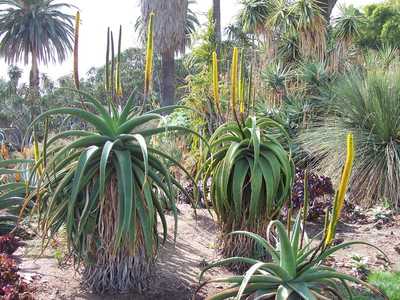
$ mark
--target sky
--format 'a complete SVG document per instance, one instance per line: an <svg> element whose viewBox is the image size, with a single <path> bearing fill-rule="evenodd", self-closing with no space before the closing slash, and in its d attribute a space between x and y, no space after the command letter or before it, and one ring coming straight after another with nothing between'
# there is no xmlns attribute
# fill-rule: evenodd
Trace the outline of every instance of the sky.
<svg viewBox="0 0 400 300"><path fill-rule="evenodd" d="M117 32L119 25L123 25L123 32L122 49L140 45L134 30L134 23L140 13L139 0L97 0L93 1L87 0L66 0L62 2L70 3L76 6L80 9L82 22L80 35L80 58L79 62L80 66L80 75L84 76L91 67L98 67L104 64L105 56L105 52L106 30L109 25L113 31ZM40 66L40 72L45 73L53 79L72 73L72 54L64 63L45 66ZM221 0L222 27L228 25L237 13L239 6L239 0ZM201 20L205 21L205 15L212 5L212 0L198 0L193 10L202 16ZM356 6L360 6L372 3L381 2L381 0L338 0L339 4L352 4ZM7 74L7 65L0 59L0 78L6 78ZM23 81L27 81L29 74L29 67L19 66L24 68Z"/></svg>

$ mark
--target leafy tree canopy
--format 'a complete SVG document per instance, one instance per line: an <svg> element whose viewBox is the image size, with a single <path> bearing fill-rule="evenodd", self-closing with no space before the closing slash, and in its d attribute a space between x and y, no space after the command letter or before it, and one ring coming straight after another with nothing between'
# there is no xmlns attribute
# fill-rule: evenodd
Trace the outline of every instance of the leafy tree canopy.
<svg viewBox="0 0 400 300"><path fill-rule="evenodd" d="M365 20L361 29L361 33L359 41L360 46L367 48L378 48L387 45L395 47L400 47L400 1L396 0L392 1L387 1L383 3L368 5L363 9Z"/></svg>

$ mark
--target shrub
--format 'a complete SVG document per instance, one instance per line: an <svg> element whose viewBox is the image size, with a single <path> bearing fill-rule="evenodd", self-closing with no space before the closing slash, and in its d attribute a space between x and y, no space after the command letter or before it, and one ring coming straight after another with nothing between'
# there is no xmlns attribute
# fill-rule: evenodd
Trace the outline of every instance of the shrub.
<svg viewBox="0 0 400 300"><path fill-rule="evenodd" d="M94 127L95 131L67 131L56 135L47 141L48 159L40 187L42 197L38 203L43 230L49 233L49 239L65 224L69 244L76 259L84 262L86 283L95 290L102 292L109 289L120 291L134 287L140 289L156 256L158 244L157 216L162 220L163 240L166 240L167 228L164 214L157 191L161 191L177 219L173 189L173 184L181 188L160 159L168 159L173 164L180 166L176 161L147 143L154 136L169 130L186 130L178 126L171 128L167 126L147 126L162 118L156 111L140 114L132 112L132 96L121 112L114 111L110 115L99 101L81 93L83 98L97 111L92 113L79 108L63 108L51 110L40 116L36 122L50 115L57 114L65 114L79 117ZM76 137L74 141L62 148L54 143L67 137Z"/></svg>
<svg viewBox="0 0 400 300"><path fill-rule="evenodd" d="M251 255L258 252L252 240L239 238L226 235L234 230L250 230L261 234L265 232L270 221L278 217L283 206L290 197L294 174L294 164L289 154L282 145L280 140L288 140L287 133L280 124L267 117L257 116L250 111L251 103L251 78L248 83L250 89L246 88L244 51L239 62L239 49L234 48L232 57L230 93L230 108L234 121L229 120L229 111L223 119L227 121L216 129L209 141L209 147L204 151L203 158L204 163L198 175L202 180L206 199L209 190L210 199L218 218L218 222L221 228L220 242L224 256L239 255ZM213 59L213 87L216 110L222 116L219 90L217 58L215 53ZM239 269L241 266L232 266Z"/></svg>
<svg viewBox="0 0 400 300"><path fill-rule="evenodd" d="M236 296L236 299L300 299L308 300L315 299L344 299L341 293L341 286L345 285L350 300L353 296L347 282L360 284L377 294L382 294L378 289L354 277L339 272L332 268L323 265L324 261L336 252L354 244L370 245L363 242L348 242L329 248L323 248L312 246L306 235L302 239L301 220L299 213L291 235L285 230L285 226L279 221L273 221L268 230L268 235L277 235L277 247L275 247L267 240L258 235L247 232L235 232L231 234L253 238L267 252L271 254L273 261L269 262L248 257L232 257L209 265L201 272L200 281L207 270L236 262L241 262L250 266L244 275L212 279L203 283L200 287L213 282L230 284L228 288L208 298L209 300L224 299L231 299ZM277 231L271 231L275 227Z"/></svg>
<svg viewBox="0 0 400 300"><path fill-rule="evenodd" d="M312 219L316 219L320 216L324 216L324 212L328 205L326 201L325 197L330 197L334 195L334 191L331 179L325 176L318 175L315 173L307 172L307 187L308 199L309 203L308 218ZM293 208L300 208L304 205L305 193L304 185L305 183L305 173L306 173L304 169L296 168L296 173L293 187L292 192L292 197L291 199Z"/></svg>
<svg viewBox="0 0 400 300"><path fill-rule="evenodd" d="M7 300L30 300L34 298L31 294L32 291L29 287L27 283L23 281L18 273L18 269L14 260L9 257L9 256L4 254L0 254L0 298Z"/></svg>
<svg viewBox="0 0 400 300"><path fill-rule="evenodd" d="M17 250L20 245L20 242L12 235L3 235L5 236L0 236L0 253L5 253L3 254L11 255Z"/></svg>
<svg viewBox="0 0 400 300"><path fill-rule="evenodd" d="M384 291L390 300L391 299L400 299L400 272L392 272L394 273L386 272L374 272L368 276L368 282L378 287Z"/></svg>
<svg viewBox="0 0 400 300"><path fill-rule="evenodd" d="M356 160L354 168L354 175L351 183L350 198L356 202L360 202L366 205L371 205L383 199L388 199L394 208L400 208L400 196L398 192L400 188L400 160L399 143L400 121L400 76L397 67L393 70L370 70L363 73L354 72L346 76L334 87L335 96L331 102L333 114L329 117L315 122L310 128L300 135L301 144L313 156L316 169L321 170L330 177L337 180L335 176L343 165L332 166L331 161L336 157L343 161L344 147L338 146L338 141L344 138L346 132L352 131L357 145Z"/></svg>

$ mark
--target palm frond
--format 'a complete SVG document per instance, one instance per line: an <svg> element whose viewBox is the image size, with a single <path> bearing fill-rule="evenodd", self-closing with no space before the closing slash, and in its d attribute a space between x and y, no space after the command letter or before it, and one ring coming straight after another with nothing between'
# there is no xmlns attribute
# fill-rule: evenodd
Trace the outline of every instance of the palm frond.
<svg viewBox="0 0 400 300"><path fill-rule="evenodd" d="M73 24L74 16L61 11L66 8L72 8L72 6L66 3L57 3L53 0L47 1L38 1L31 3L24 1L17 1L5 0L0 2L0 35L1 39L0 46L0 55L3 56L8 64L12 64L21 61L28 64L30 54L33 50L37 54L38 60L44 64L64 61L73 47L74 29Z"/></svg>

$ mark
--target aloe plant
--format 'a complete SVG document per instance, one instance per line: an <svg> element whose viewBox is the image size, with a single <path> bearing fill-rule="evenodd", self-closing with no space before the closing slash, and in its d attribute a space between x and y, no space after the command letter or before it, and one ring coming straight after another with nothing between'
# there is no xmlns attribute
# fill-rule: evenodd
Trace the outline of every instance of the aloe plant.
<svg viewBox="0 0 400 300"><path fill-rule="evenodd" d="M218 278L209 280L203 283L199 289L210 283L229 283L229 288L207 298L207 300L240 299L277 299L281 300L292 299L316 300L337 299L352 299L353 295L349 283L359 284L382 296L387 299L377 288L352 276L340 272L322 264L334 253L349 246L359 244L371 246L384 254L380 249L368 243L355 241L343 243L329 248L320 249L305 236L303 244L302 239L303 231L300 212L299 213L290 236L283 224L277 220L272 222L268 229L268 236L277 235L276 247L272 245L269 240L253 233L241 231L234 232L231 234L253 239L256 243L272 256L272 263L249 257L232 257L211 264L204 269L199 277L201 281L205 272L213 268L240 262L249 266L247 272L243 275ZM347 293L346 297L342 295L343 286Z"/></svg>
<svg viewBox="0 0 400 300"><path fill-rule="evenodd" d="M205 162L198 176L202 179L205 186L208 181L211 181L210 197L222 231L220 240L224 256L239 255L251 255L255 250L253 241L226 234L236 230L247 230L259 233L265 233L269 222L279 216L282 206L290 197L292 183L294 175L294 165L289 153L285 150L278 138L287 135L284 129L277 123L266 117L252 115L246 116L247 110L245 101L244 84L244 78L238 79L239 67L239 58L238 49L234 48L231 72L231 107L234 121L228 121L217 129L209 140L210 147L205 152L203 158ZM218 81L214 79L214 94L218 95ZM204 187L204 191L208 190Z"/></svg>
<svg viewBox="0 0 400 300"><path fill-rule="evenodd" d="M157 217L162 221L163 241L167 238L167 228L166 219L156 190L162 191L168 204L172 209L176 221L177 217L173 190L173 186L181 187L163 164L162 159L166 159L179 166L176 161L164 153L152 147L148 142L153 136L169 130L190 131L182 127L150 126L162 118L156 111L136 115L130 110L134 96L130 97L129 101L121 112L108 113L99 101L87 95L79 93L89 101L84 104L92 106L95 112L90 112L77 108L63 108L51 110L41 115L35 122L54 114L64 114L77 117L93 127L94 131L81 131L75 130L63 132L49 139L47 144L48 154L47 162L40 184L41 198L38 204L43 230L50 238L65 224L69 245L75 257L84 262L86 268L85 275L87 284L97 291L102 292L109 289L124 290L133 287L139 287L148 276L149 268L154 261L159 243L157 223ZM64 140L74 138L69 144L60 147L56 142Z"/></svg>
<svg viewBox="0 0 400 300"><path fill-rule="evenodd" d="M26 202L26 196L36 188L32 185L28 185L29 179L29 170L33 164L33 160L23 159L11 159L0 161L0 175L1 179L0 190L0 235L9 233L14 229L18 222L19 218L19 213L25 202L27 207L31 207L32 203L31 201Z"/></svg>
<svg viewBox="0 0 400 300"><path fill-rule="evenodd" d="M61 227L65 226L69 247L77 265L83 263L85 284L97 292L113 291L117 292L132 289L141 290L146 284L152 269L160 242L164 242L167 237L167 221L160 201L166 201L174 216L176 234L177 216L174 187L184 190L164 164L165 160L179 167L179 163L161 151L152 146L151 141L155 135L171 131L192 132L188 129L177 126L170 127L161 122L161 114L170 111L175 107L169 107L142 113L143 108L134 107L134 93L130 96L125 106L119 106L119 99L121 92L118 67L114 70L114 54L111 54L111 68L107 68L109 98L99 100L77 89L82 107L52 109L44 113L35 120L32 126L53 115L60 114L75 117L86 123L91 130L84 131L76 130L62 132L48 139L36 167L43 166L42 174L38 189L40 198L36 204L45 240L49 240L58 232ZM147 81L151 81L151 62L148 58L145 72ZM158 220L161 220L161 229L162 237L159 236ZM146 83L146 95L149 91L150 83Z"/></svg>

